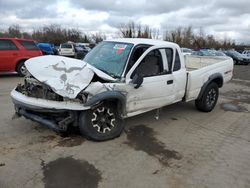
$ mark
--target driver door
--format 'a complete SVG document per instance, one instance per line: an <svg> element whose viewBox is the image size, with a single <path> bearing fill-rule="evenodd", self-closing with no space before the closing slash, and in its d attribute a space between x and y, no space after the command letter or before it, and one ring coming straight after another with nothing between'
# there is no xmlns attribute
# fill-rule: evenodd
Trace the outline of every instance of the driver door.
<svg viewBox="0 0 250 188"><path fill-rule="evenodd" d="M132 116L144 112L161 107L171 103L174 101L174 87L173 76L171 72L171 67L168 67L169 64L172 64L173 59L173 55L172 56L168 53L168 57L167 57L165 48L161 48L151 47L141 56L128 73L126 77L126 81L130 86L130 90L127 96L127 110L128 116ZM143 82L139 88L135 89L131 81L134 75L138 74L143 77ZM173 53L173 49L169 49Z"/></svg>

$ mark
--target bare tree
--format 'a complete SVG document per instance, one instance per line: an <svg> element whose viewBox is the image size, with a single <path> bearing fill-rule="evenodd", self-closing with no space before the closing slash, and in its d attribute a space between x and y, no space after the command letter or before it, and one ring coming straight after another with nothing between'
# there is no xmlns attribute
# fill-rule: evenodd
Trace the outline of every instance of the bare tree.
<svg viewBox="0 0 250 188"><path fill-rule="evenodd" d="M152 29L148 26L147 25L135 24L134 22L130 22L126 24L120 24L119 30L121 37L128 38L152 38Z"/></svg>
<svg viewBox="0 0 250 188"><path fill-rule="evenodd" d="M14 25L11 25L8 29L8 37L12 37L21 38L22 37L21 28L18 24Z"/></svg>
<svg viewBox="0 0 250 188"><path fill-rule="evenodd" d="M98 43L106 39L105 35L100 33L92 34L93 35L82 33L78 28L63 28L62 26L55 24L51 24L39 28L33 29L32 33L23 32L21 26L17 25L11 25L8 29L4 30L5 29L0 30L0 37L8 37L27 38L31 38L39 42L45 42L52 43L56 45L69 41L75 42ZM182 47L194 48L197 49L204 48L225 49L236 48L238 49L234 41L226 37L222 40L218 40L214 35L206 35L202 27L198 32L194 32L193 28L190 26L188 27L179 27L173 30L167 30L164 36L164 40L174 42L178 44ZM134 38L151 38L158 39L160 34L159 29L153 29L146 25L137 24L132 21L125 24L121 24L119 28L119 33L121 37Z"/></svg>
<svg viewBox="0 0 250 188"><path fill-rule="evenodd" d="M94 43L97 44L101 42L106 39L106 35L105 34L97 33L92 35L90 40Z"/></svg>
<svg viewBox="0 0 250 188"><path fill-rule="evenodd" d="M182 47L184 47L196 49L206 48L223 49L227 49L231 48L236 45L235 44L235 43L230 40L226 39L223 40L225 41L221 41L217 39L212 35L206 35L203 29L204 28L200 28L198 32L196 34L193 30L191 26L185 28L179 27L177 29L170 31L166 31L164 38L164 40L177 43L178 44Z"/></svg>

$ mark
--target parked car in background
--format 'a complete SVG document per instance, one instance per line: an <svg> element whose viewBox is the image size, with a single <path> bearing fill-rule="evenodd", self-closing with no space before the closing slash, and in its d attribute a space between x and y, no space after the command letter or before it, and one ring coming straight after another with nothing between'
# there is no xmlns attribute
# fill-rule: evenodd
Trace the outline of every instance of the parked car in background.
<svg viewBox="0 0 250 188"><path fill-rule="evenodd" d="M197 56L216 56L208 50L206 49L202 49L197 51L192 52L192 55Z"/></svg>
<svg viewBox="0 0 250 188"><path fill-rule="evenodd" d="M54 50L52 45L48 43L37 43L38 48L42 51L43 55L54 55Z"/></svg>
<svg viewBox="0 0 250 188"><path fill-rule="evenodd" d="M59 50L60 46L56 45L55 45L53 49L54 51L54 55L59 55Z"/></svg>
<svg viewBox="0 0 250 188"><path fill-rule="evenodd" d="M230 51L225 51L225 54L229 56L233 59L234 63L234 64L239 65L237 64L248 65L250 62L250 57L246 56L245 56L234 50L228 50Z"/></svg>
<svg viewBox="0 0 250 188"><path fill-rule="evenodd" d="M85 56L89 51L84 47L77 45L73 43L64 43L66 44L61 44L58 51L59 55L69 57L73 57L77 59L83 59Z"/></svg>
<svg viewBox="0 0 250 188"><path fill-rule="evenodd" d="M192 49L186 48L181 48L181 51L183 55L191 55L193 51Z"/></svg>
<svg viewBox="0 0 250 188"><path fill-rule="evenodd" d="M75 46L75 58L78 59L83 59L89 51L79 46Z"/></svg>
<svg viewBox="0 0 250 188"><path fill-rule="evenodd" d="M30 58L43 55L42 54L42 53L33 40L24 39L10 38L0 38L0 72L16 72L20 75L18 76L23 76L25 75L27 71L25 67L24 62Z"/></svg>
<svg viewBox="0 0 250 188"><path fill-rule="evenodd" d="M213 50L209 50L209 52L215 56L219 56L226 57L227 56L224 52L220 51Z"/></svg>
<svg viewBox="0 0 250 188"><path fill-rule="evenodd" d="M224 57L228 56L221 51L212 50L208 49L202 49L198 51L194 51L192 54L192 55L199 56L215 56L219 57L217 56Z"/></svg>
<svg viewBox="0 0 250 188"><path fill-rule="evenodd" d="M87 51L88 53L91 49L89 46L91 45L88 43L75 43L75 45L80 47Z"/></svg>
<svg viewBox="0 0 250 188"><path fill-rule="evenodd" d="M244 50L242 53L242 55L244 55L250 57L250 50Z"/></svg>
<svg viewBox="0 0 250 188"><path fill-rule="evenodd" d="M63 43L65 44L61 44L58 51L58 54L62 56L73 57L75 57L75 48L73 43Z"/></svg>

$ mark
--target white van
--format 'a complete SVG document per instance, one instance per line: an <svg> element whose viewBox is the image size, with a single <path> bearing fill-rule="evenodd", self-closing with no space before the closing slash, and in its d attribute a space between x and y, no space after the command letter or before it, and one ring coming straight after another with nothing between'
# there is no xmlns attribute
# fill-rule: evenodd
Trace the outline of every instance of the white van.
<svg viewBox="0 0 250 188"><path fill-rule="evenodd" d="M59 55L63 56L74 57L75 57L76 52L75 49L75 45L70 43L63 43L65 44L61 44L59 48Z"/></svg>

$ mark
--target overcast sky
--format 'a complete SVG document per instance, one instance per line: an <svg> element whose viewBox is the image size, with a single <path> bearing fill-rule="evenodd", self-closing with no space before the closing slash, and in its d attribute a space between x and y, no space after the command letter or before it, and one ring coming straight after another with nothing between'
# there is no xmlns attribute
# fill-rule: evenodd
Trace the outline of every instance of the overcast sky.
<svg viewBox="0 0 250 188"><path fill-rule="evenodd" d="M34 28L54 23L62 25L64 27L77 28L84 32L90 33L93 32L100 32L108 34L108 36L114 36L117 32L117 27L122 23L126 23L129 21L134 21L142 24L146 24L153 28L157 28L162 32L176 28L180 26L191 26L197 29L201 27L208 34L213 34L218 38L222 39L226 37L236 40L236 42L243 42L250 43L250 5L249 0L187 0L183 1L171 0L52 0L0 0L0 29L5 29L12 24L19 24L25 31L30 31Z"/></svg>

